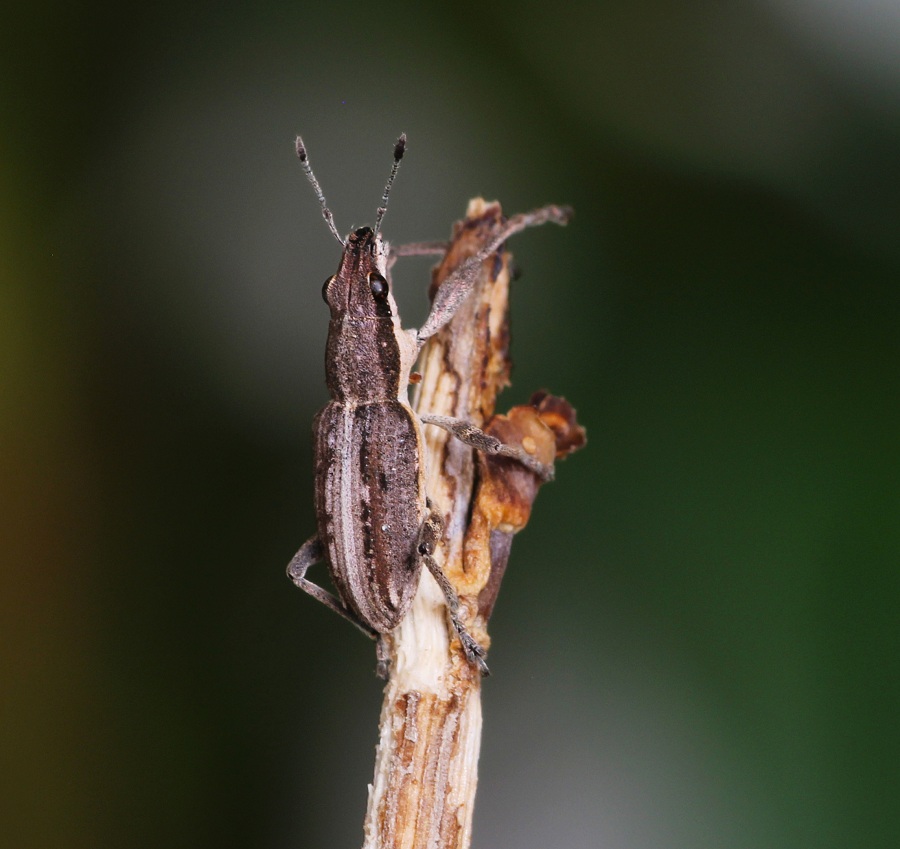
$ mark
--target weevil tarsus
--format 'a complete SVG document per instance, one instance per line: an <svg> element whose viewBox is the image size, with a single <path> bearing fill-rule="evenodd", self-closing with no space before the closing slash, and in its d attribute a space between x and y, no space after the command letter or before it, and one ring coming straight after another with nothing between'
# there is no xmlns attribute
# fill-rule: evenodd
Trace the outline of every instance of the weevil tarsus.
<svg viewBox="0 0 900 849"><path fill-rule="evenodd" d="M469 633L462 622L459 615L460 604L458 594L433 556L433 552L443 539L444 523L440 513L435 509L430 499L426 499L429 513L421 527L417 544L417 552L424 564L439 586L445 598L451 622L456 632L467 660L478 667L484 676L491 675L485 659L487 653Z"/></svg>

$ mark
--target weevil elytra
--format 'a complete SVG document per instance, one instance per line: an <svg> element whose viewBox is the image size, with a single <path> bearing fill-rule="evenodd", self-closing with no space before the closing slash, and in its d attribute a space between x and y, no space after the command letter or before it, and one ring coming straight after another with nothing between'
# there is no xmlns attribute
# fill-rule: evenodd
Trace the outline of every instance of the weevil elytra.
<svg viewBox="0 0 900 849"><path fill-rule="evenodd" d="M373 227L361 227L342 240L311 167L301 137L296 140L296 153L320 203L324 219L343 250L337 272L325 281L322 294L331 314L326 349L326 382L332 399L314 420L316 534L295 554L286 571L295 584L379 642L379 674L386 675L387 663L382 636L395 629L412 603L423 563L443 590L452 624L468 660L486 673L485 653L460 622L457 595L432 555L443 536L443 521L425 493L422 424L436 425L483 452L513 457L546 478L552 476L552 466L544 466L520 448L505 445L468 422L439 416L417 415L410 406L407 391L413 366L425 341L448 323L473 287L480 265L512 235L528 227L550 222L565 224L572 213L568 208L549 206L509 219L491 243L456 269L439 288L426 321L419 330L403 330L390 284L390 267L399 255L444 253L446 244L424 243L391 248L379 233L391 188L407 145L403 134L395 145L393 165ZM305 578L310 566L325 559L337 597Z"/></svg>

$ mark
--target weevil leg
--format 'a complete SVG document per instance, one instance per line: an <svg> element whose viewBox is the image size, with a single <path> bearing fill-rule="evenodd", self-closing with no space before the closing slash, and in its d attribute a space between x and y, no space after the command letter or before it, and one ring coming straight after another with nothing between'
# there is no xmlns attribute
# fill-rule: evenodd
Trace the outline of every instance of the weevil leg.
<svg viewBox="0 0 900 849"><path fill-rule="evenodd" d="M443 255L449 247L450 243L446 241L436 241L432 242L424 242L408 243L396 245L390 244L390 254L396 257L405 256Z"/></svg>
<svg viewBox="0 0 900 849"><path fill-rule="evenodd" d="M384 636L379 635L376 645L376 656L377 660L376 671L377 676L382 679L387 680L389 676L389 672L391 665L390 649Z"/></svg>
<svg viewBox="0 0 900 849"><path fill-rule="evenodd" d="M459 617L459 598L449 580L433 557L433 553L443 536L443 520L428 499L429 514L424 521L420 530L417 545L417 553L440 587L445 597L453 626L459 638L465 655L468 661L479 668L483 676L491 675L485 660L486 652L468 632Z"/></svg>
<svg viewBox="0 0 900 849"><path fill-rule="evenodd" d="M486 454L508 457L517 461L536 474L544 481L552 480L554 476L554 468L552 464L544 464L529 454L521 447L509 445L486 433L471 423L463 419L437 415L423 414L419 417L424 423L434 425L446 430L459 440Z"/></svg>
<svg viewBox="0 0 900 849"><path fill-rule="evenodd" d="M369 638L380 641L380 635L373 629L360 620L352 611L347 609L338 599L326 590L306 579L305 574L309 568L324 559L324 549L317 534L306 541L288 565L286 572L295 585L353 624Z"/></svg>
<svg viewBox="0 0 900 849"><path fill-rule="evenodd" d="M449 247L450 242L420 242L418 243L408 243L397 245L390 244L387 259L387 269L390 271L398 258L406 256L432 256L445 254Z"/></svg>
<svg viewBox="0 0 900 849"><path fill-rule="evenodd" d="M565 225L572 216L571 208L552 205L514 216L506 221L488 245L464 262L442 283L435 296L432 308L425 322L415 335L420 349L424 342L449 322L473 288L483 261L500 248L507 239L527 228L550 222Z"/></svg>

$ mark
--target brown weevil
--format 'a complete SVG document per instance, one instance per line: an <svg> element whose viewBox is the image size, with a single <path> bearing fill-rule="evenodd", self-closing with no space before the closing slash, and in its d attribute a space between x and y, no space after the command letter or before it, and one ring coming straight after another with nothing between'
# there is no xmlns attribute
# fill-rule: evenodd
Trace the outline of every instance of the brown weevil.
<svg viewBox="0 0 900 849"><path fill-rule="evenodd" d="M466 421L418 414L409 405L407 391L413 367L425 341L448 323L472 289L481 264L512 235L528 227L550 222L565 224L572 213L567 207L550 206L508 219L492 242L457 268L439 288L426 321L420 330L403 330L391 289L390 268L396 256L443 253L447 245L435 243L414 244L391 248L379 233L391 188L406 147L406 136L401 134L394 149L394 162L373 227L361 227L342 240L311 167L301 137L296 140L296 153L320 203L326 223L343 248L338 271L324 282L323 297L331 313L326 348L326 383L332 399L314 420L316 533L293 557L286 571L295 584L378 641L379 675L387 674L387 655L381 637L395 629L412 603L424 563L444 593L452 623L468 660L487 673L483 650L460 622L458 596L433 556L443 536L443 521L425 494L422 424L436 425L483 452L514 457L544 477L552 476L552 466L542 465L520 448L508 446ZM325 559L337 597L305 578L308 567Z"/></svg>

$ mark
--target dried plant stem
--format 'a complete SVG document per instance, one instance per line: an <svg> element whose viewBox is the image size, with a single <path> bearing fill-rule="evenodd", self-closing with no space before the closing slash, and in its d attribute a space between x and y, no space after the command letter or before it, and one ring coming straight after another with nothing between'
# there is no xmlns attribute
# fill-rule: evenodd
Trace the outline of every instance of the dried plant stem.
<svg viewBox="0 0 900 849"><path fill-rule="evenodd" d="M409 614L390 637L391 675L385 690L375 768L366 817L364 849L465 849L470 843L481 731L480 673L466 661L455 638L451 640L444 597L431 575L423 571L420 587ZM507 343L508 259L502 249L485 261L477 286L449 325L429 341L421 361L422 381L413 406L428 413L464 418L480 426L493 414L496 395L508 379ZM473 492L474 465L472 450L436 427L426 427L426 491L444 517L447 533L436 557L460 594L463 621L476 639L487 648L488 639L476 600L488 577L465 575L463 545ZM434 275L436 286L456 267L490 242L502 220L500 206L477 199L470 202L466 220L458 225L446 256Z"/></svg>

